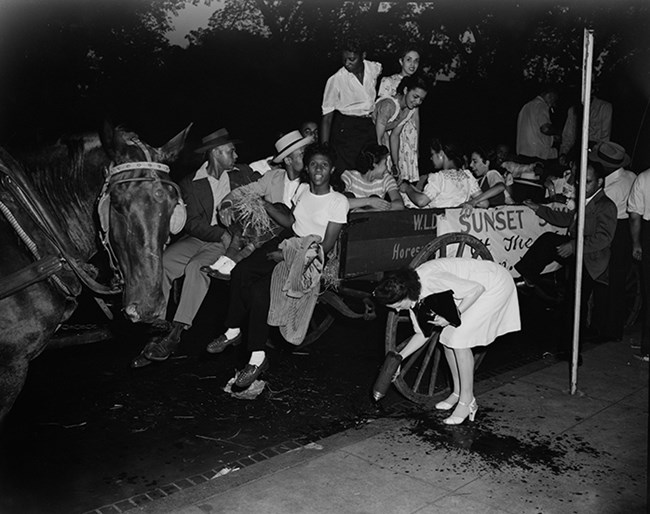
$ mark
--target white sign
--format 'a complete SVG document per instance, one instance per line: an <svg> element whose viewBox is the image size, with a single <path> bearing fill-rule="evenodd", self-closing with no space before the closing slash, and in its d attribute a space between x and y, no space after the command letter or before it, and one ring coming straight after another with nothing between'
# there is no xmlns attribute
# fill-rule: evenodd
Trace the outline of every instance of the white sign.
<svg viewBox="0 0 650 514"><path fill-rule="evenodd" d="M474 209L471 214L461 216L461 209L446 209L445 215L438 215L437 223L438 235L454 232L458 232L473 235L482 241L491 253L495 261L509 270L513 277L520 276L513 267L521 258L540 235L549 231L564 234L567 229L554 226L539 217L529 208L523 205L505 205L486 209ZM545 272L552 271L560 266L546 267Z"/></svg>

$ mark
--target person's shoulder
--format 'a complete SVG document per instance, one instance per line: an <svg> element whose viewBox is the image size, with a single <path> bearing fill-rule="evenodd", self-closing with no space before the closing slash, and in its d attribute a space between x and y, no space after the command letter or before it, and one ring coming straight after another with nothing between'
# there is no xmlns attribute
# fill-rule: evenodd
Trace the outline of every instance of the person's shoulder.
<svg viewBox="0 0 650 514"><path fill-rule="evenodd" d="M368 67L369 71L376 76L380 76L382 69L382 64L378 62L366 60L364 60L364 65Z"/></svg>

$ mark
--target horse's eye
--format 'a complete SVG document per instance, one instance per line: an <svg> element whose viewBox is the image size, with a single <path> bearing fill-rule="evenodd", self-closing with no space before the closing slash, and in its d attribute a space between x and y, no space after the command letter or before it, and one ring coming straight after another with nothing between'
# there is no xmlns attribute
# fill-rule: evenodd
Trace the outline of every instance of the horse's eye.
<svg viewBox="0 0 650 514"><path fill-rule="evenodd" d="M162 188L156 188L153 193L154 196L156 200L162 200L162 199L164 195Z"/></svg>

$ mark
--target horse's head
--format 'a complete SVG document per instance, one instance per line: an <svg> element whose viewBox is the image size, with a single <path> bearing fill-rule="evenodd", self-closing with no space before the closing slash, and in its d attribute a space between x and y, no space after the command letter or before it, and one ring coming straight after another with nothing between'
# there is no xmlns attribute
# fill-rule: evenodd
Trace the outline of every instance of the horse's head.
<svg viewBox="0 0 650 514"><path fill-rule="evenodd" d="M180 231L184 222L184 207L178 186L171 181L166 163L175 160L183 146L190 126L159 148L153 148L139 140L134 134L106 126L102 135L102 144L112 161L103 193L98 206L99 217L104 233L108 234L109 254L113 252L124 280L123 306L126 316L133 322L149 322L165 313L162 289L162 252L171 234Z"/></svg>

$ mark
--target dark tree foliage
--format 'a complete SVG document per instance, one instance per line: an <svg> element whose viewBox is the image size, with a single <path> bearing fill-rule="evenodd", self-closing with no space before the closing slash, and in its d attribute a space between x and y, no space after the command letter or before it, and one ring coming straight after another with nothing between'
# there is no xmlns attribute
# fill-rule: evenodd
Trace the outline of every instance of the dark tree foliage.
<svg viewBox="0 0 650 514"><path fill-rule="evenodd" d="M556 83L565 92L557 121L561 123L567 107L578 98L581 73L583 28L591 27L595 32L594 76L604 97L614 103L615 138L630 148L635 146L650 92L650 3L646 1L591 1L439 0L435 2L312 0L53 0L49 1L7 0L0 14L1 31L0 145L96 125L103 116L138 126L139 131L162 139L187 122L195 121L194 139L224 125L244 140L240 153L245 160L269 155L278 132L289 130L305 119L319 119L322 90L326 80L340 65L340 44L347 37L358 37L365 43L368 58L382 62L386 75L398 72L398 52L408 44L418 44L422 55L421 69L435 85L421 110L423 142L432 134L472 144L514 143L516 117L520 106L534 96L542 83ZM187 3L202 3L215 7L207 27L190 33L188 48L171 47L165 38L174 14Z"/></svg>

